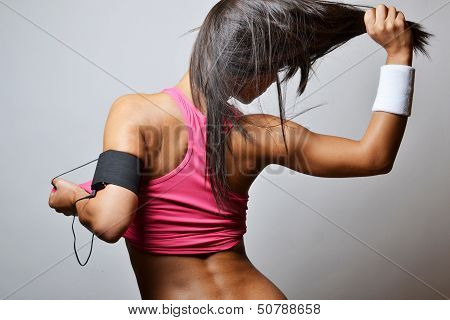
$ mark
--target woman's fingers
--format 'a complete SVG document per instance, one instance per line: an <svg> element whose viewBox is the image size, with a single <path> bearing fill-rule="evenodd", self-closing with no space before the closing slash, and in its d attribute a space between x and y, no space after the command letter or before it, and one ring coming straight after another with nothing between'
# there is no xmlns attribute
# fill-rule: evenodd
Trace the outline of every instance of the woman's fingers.
<svg viewBox="0 0 450 320"><path fill-rule="evenodd" d="M397 11L395 7L391 6L388 10L388 14L387 17L385 21L385 27L387 31L393 31L395 27L395 20Z"/></svg>
<svg viewBox="0 0 450 320"><path fill-rule="evenodd" d="M365 14L364 19L366 26L368 32L370 33L372 30L376 20L376 13L375 9L371 8L373 9L368 9Z"/></svg>
<svg viewBox="0 0 450 320"><path fill-rule="evenodd" d="M405 22L406 20L404 14L400 11L398 11L395 20L395 24L398 28L403 29L405 26Z"/></svg>
<svg viewBox="0 0 450 320"><path fill-rule="evenodd" d="M392 6L391 5L388 9L388 13L386 18L386 22L387 21L395 22L394 21L397 15L397 12L396 7Z"/></svg>
<svg viewBox="0 0 450 320"><path fill-rule="evenodd" d="M49 207L54 208L55 208L55 204L57 196L56 192L50 192L49 199L48 198L48 203Z"/></svg>
<svg viewBox="0 0 450 320"><path fill-rule="evenodd" d="M395 18L396 20L397 11L395 7L391 6L388 10L388 14L385 23L386 28L388 31L392 31L395 27Z"/></svg>
<svg viewBox="0 0 450 320"><path fill-rule="evenodd" d="M387 8L385 5L381 4L376 7L376 22L375 22L379 27L384 26L385 21L387 17Z"/></svg>
<svg viewBox="0 0 450 320"><path fill-rule="evenodd" d="M401 21L405 21L405 17L402 11L397 11L396 20Z"/></svg>
<svg viewBox="0 0 450 320"><path fill-rule="evenodd" d="M49 197L48 204L51 208L55 209L56 212L62 212L62 210L61 209L67 205L67 197L70 192L71 186L69 182L62 179L57 178L52 180L52 183L57 191L51 191Z"/></svg>
<svg viewBox="0 0 450 320"><path fill-rule="evenodd" d="M371 36L375 33L376 13L376 9L372 8L372 9L367 10L364 18L365 22L366 28L367 33Z"/></svg>
<svg viewBox="0 0 450 320"><path fill-rule="evenodd" d="M51 184L55 187L53 188L57 189L57 187L60 181L58 178L53 178L55 179L52 179Z"/></svg>

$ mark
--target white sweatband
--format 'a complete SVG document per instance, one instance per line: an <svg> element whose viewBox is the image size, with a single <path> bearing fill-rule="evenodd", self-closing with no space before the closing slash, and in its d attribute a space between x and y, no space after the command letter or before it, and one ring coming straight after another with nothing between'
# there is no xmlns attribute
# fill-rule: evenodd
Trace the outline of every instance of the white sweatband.
<svg viewBox="0 0 450 320"><path fill-rule="evenodd" d="M411 114L414 90L415 70L413 67L405 65L383 65L381 68L379 84L377 95L373 106L372 111L381 111L399 115L410 116Z"/></svg>

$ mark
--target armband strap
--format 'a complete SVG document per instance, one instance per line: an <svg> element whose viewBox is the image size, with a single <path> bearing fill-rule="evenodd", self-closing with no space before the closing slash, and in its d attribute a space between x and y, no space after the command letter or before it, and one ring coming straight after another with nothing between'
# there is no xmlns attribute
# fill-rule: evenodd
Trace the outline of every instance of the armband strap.
<svg viewBox="0 0 450 320"><path fill-rule="evenodd" d="M382 111L399 115L410 116L411 114L414 90L415 70L413 67L405 65L385 65L381 67L379 84L376 98L373 106L372 111Z"/></svg>
<svg viewBox="0 0 450 320"><path fill-rule="evenodd" d="M100 154L94 176L92 182L91 189L97 191L103 189L106 185L111 184L123 187L133 192L137 195L139 194L140 178L140 174L143 164L139 158L131 154L125 152L113 150L108 150Z"/></svg>

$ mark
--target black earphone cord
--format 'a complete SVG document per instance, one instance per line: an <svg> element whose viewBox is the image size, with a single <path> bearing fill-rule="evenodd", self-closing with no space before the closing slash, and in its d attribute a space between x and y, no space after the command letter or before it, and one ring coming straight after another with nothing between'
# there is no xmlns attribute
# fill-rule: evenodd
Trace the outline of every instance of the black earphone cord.
<svg viewBox="0 0 450 320"><path fill-rule="evenodd" d="M83 264L80 260L76 247L76 236L74 228L75 216L76 218L75 214L73 217L72 224L71 226L74 239L73 247L76 258L80 266L85 266L88 262L90 258L92 251L93 247L93 243L95 235L93 232L92 235L90 249L89 254L85 262ZM98 160L99 159L96 159L89 162L78 167L61 174L52 179L52 185L56 188L53 184L53 180L71 172L81 168ZM94 191L89 195L79 199L74 202L75 207L76 203L80 201L90 199L95 197L96 195L96 190L92 190Z"/></svg>

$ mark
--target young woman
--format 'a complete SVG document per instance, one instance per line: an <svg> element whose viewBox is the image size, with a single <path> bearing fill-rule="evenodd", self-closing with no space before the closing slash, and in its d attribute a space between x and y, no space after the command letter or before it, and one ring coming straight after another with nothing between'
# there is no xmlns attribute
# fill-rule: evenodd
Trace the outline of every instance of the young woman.
<svg viewBox="0 0 450 320"><path fill-rule="evenodd" d="M395 8L382 5L364 11L360 7L323 1L289 0L222 0L215 5L202 25L192 53L190 68L175 86L154 94L133 94L120 97L112 105L104 131L104 151L113 150L126 153L140 160L144 165L139 173L139 193L111 182L98 192L94 198L84 199L91 191L89 182L81 187L62 179L53 179L56 190L50 194L49 205L58 212L79 217L80 222L102 240L113 244L124 236L141 294L143 299L287 299L283 292L258 270L247 257L243 237L246 231L246 213L249 188L260 172L269 164L278 164L305 174L323 177L353 177L386 174L392 169L407 122L412 96L412 62L414 49L424 52L428 34L417 25L405 21L404 15ZM373 110L371 121L363 138L358 141L315 133L285 118L280 86L300 70L302 77L298 93L304 92L310 71L315 61L352 38L366 32L387 51L386 65L395 65L396 72L385 69L378 93L379 106ZM279 95L280 117L258 114L244 115L228 102L231 97L248 104L262 94L275 81ZM284 80L278 79L281 71L285 72ZM396 109L397 101L406 101Z"/></svg>

